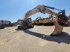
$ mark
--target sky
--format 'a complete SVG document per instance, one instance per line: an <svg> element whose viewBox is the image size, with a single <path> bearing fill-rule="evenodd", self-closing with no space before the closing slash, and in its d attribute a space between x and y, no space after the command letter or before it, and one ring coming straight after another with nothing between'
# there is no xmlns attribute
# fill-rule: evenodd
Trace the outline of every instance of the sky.
<svg viewBox="0 0 70 52"><path fill-rule="evenodd" d="M70 2L70 0L0 0L0 20L8 20L12 22L15 22L19 19L24 19L24 17L27 11L31 10L32 9L38 5L43 5L50 6L60 9L65 9L67 15L69 15L70 13L69 14L70 10L70 6L69 8ZM33 19L37 19L36 18L41 16L42 17L47 17L48 15L49 14L36 13L38 14L33 14L35 15L29 16Z"/></svg>

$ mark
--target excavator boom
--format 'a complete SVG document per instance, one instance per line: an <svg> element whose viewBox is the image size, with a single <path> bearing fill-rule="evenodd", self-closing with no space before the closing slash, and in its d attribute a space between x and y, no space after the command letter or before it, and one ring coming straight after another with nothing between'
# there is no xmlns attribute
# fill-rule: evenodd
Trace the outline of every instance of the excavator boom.
<svg viewBox="0 0 70 52"><path fill-rule="evenodd" d="M28 17L36 13L40 12L46 14L44 13L51 14L54 16L57 16L58 14L50 10L51 9L55 9L52 7L48 7L43 5L39 5L33 9L28 11L25 15L24 20L28 18L30 18ZM49 10L49 8L50 8L50 9Z"/></svg>

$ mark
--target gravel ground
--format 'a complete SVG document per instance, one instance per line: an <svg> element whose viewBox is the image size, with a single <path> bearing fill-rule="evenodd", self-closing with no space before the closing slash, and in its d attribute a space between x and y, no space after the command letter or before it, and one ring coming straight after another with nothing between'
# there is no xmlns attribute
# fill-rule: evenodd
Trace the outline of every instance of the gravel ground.
<svg viewBox="0 0 70 52"><path fill-rule="evenodd" d="M15 27L8 27L4 29L0 29L0 52L70 52L70 27L64 27L63 32L60 36L50 36L50 35L53 31L54 30L54 26L36 26L32 29L26 30L25 31L21 30L15 30L17 29L16 25Z"/></svg>

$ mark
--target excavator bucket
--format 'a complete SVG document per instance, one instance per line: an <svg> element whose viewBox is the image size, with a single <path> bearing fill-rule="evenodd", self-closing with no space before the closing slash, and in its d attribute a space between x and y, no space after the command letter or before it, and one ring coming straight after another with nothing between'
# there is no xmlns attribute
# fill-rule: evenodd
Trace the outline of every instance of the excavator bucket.
<svg viewBox="0 0 70 52"><path fill-rule="evenodd" d="M62 33L63 27L64 26L59 25L58 21L57 23L58 17L57 19L56 17L55 21L54 25L55 23L55 28L53 32L52 31L51 36L61 35L60 34Z"/></svg>

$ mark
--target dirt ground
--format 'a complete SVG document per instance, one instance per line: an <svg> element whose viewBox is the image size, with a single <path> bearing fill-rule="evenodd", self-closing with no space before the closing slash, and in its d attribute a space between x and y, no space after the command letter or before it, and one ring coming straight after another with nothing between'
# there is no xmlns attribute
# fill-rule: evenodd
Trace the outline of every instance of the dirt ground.
<svg viewBox="0 0 70 52"><path fill-rule="evenodd" d="M64 27L63 32L60 36L50 36L50 35L53 31L54 30L54 26L36 26L32 29L26 30L25 31L21 30L15 30L17 29L16 25L15 27L8 27L4 29L0 29L0 52L70 52L70 27Z"/></svg>

